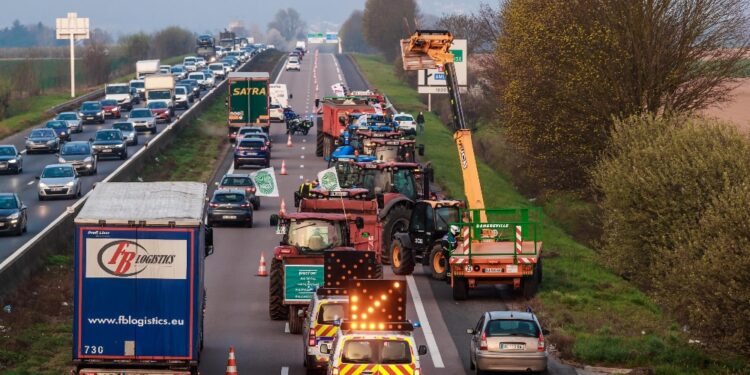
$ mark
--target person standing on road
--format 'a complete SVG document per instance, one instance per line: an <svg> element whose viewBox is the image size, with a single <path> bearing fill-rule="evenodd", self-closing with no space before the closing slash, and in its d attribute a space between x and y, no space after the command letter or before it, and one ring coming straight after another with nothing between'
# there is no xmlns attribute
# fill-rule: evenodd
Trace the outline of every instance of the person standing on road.
<svg viewBox="0 0 750 375"><path fill-rule="evenodd" d="M424 117L423 112L420 111L419 115L418 115L416 120L418 127L418 132L419 134L423 134L424 130L424 125L425 121Z"/></svg>

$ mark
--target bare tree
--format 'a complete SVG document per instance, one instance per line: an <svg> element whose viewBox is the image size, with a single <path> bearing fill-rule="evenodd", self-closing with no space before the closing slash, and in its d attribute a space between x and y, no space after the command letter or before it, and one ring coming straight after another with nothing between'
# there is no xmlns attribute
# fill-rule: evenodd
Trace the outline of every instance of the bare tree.
<svg viewBox="0 0 750 375"><path fill-rule="evenodd" d="M641 0L637 1L601 0L609 10L602 13L603 22L613 30L619 49L624 51L624 72L608 70L609 76L619 76L621 96L627 98L633 110L651 112L696 110L726 99L729 92L733 87L731 83L745 67L744 61L748 51L748 9L744 0Z"/></svg>
<svg viewBox="0 0 750 375"><path fill-rule="evenodd" d="M268 24L268 30L275 29L279 31L286 41L291 41L295 39L302 39L305 35L306 24L302 19L299 13L293 8L279 10L274 17L273 21Z"/></svg>
<svg viewBox="0 0 750 375"><path fill-rule="evenodd" d="M354 52L369 53L373 52L373 48L368 44L364 37L363 30L363 11L355 9L342 25L339 31L343 50L350 52Z"/></svg>
<svg viewBox="0 0 750 375"><path fill-rule="evenodd" d="M418 17L418 9L415 0L366 0L363 18L363 30L365 38L370 45L377 48L383 53L387 60L392 61L400 54L400 39L408 36L416 27L415 23Z"/></svg>
<svg viewBox="0 0 750 375"><path fill-rule="evenodd" d="M481 52L489 52L493 50L500 31L500 23L501 19L499 10L486 3L481 3L479 10L475 13L459 13L443 15L438 21L436 26L437 28L449 30L456 38L467 39L469 42L467 46L468 53Z"/></svg>

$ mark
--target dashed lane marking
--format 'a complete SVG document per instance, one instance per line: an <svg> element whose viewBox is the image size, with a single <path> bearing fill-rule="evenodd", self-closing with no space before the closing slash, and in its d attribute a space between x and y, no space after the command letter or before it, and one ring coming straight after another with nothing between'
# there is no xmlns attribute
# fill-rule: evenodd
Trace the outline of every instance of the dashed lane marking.
<svg viewBox="0 0 750 375"><path fill-rule="evenodd" d="M29 185L33 185L35 182L35 180L31 180L33 181L30 181L26 184Z"/></svg>

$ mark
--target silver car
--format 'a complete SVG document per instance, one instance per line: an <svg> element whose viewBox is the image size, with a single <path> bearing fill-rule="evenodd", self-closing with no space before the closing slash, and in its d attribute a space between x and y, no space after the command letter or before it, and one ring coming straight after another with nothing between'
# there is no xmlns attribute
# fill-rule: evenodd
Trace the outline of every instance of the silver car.
<svg viewBox="0 0 750 375"><path fill-rule="evenodd" d="M126 141L128 146L136 145L139 143L138 138L138 134L136 130L135 126L133 122L117 122L112 125L112 129L116 129L120 130L124 137L126 137Z"/></svg>
<svg viewBox="0 0 750 375"><path fill-rule="evenodd" d="M81 184L78 174L73 166L68 164L53 164L45 167L40 176L36 177L39 181L38 186L38 197L40 201L50 198L58 197L73 198L80 197L81 193Z"/></svg>
<svg viewBox="0 0 750 375"><path fill-rule="evenodd" d="M58 163L63 164L69 164L73 166L78 173L84 173L89 175L93 175L97 173L97 165L98 157L94 154L90 143L83 141L72 141L64 144L61 148L58 158Z"/></svg>
<svg viewBox="0 0 750 375"><path fill-rule="evenodd" d="M475 328L466 330L468 334L472 335L470 345L470 368L478 374L484 374L489 371L538 372L545 372L547 368L547 350L544 337L548 332L542 328L533 312L507 311L484 312Z"/></svg>
<svg viewBox="0 0 750 375"><path fill-rule="evenodd" d="M129 114L128 119L133 123L136 130L139 131L149 131L153 134L155 134L157 130L156 123L156 118L151 110L147 108L139 108L132 110Z"/></svg>
<svg viewBox="0 0 750 375"><path fill-rule="evenodd" d="M60 112L54 120L66 121L67 125L70 133L79 133L83 132L83 126L82 121L77 112Z"/></svg>

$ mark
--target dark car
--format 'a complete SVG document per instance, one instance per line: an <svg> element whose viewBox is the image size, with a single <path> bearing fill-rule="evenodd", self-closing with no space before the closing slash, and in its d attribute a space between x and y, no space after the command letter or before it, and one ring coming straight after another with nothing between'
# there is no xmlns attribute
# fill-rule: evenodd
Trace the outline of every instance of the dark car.
<svg viewBox="0 0 750 375"><path fill-rule="evenodd" d="M95 138L91 139L94 154L100 158L111 157L118 157L121 159L127 159L128 155L127 146L127 140L120 130L114 129L105 129L96 131Z"/></svg>
<svg viewBox="0 0 750 375"><path fill-rule="evenodd" d="M197 80L191 79L184 79L177 82L176 85L180 85L189 87L191 89L193 97L197 99L198 98L200 97L200 86Z"/></svg>
<svg viewBox="0 0 750 375"><path fill-rule="evenodd" d="M101 123L105 123L105 116L104 111L100 102L91 101L87 101L82 104L79 110L79 115L84 124L87 123L94 123L96 122Z"/></svg>
<svg viewBox="0 0 750 375"><path fill-rule="evenodd" d="M45 125L46 128L51 129L55 132L58 138L62 141L70 141L71 137L69 129L65 121L57 120L50 120Z"/></svg>
<svg viewBox="0 0 750 375"><path fill-rule="evenodd" d="M13 145L0 145L0 172L8 172L12 173L19 174L23 171L23 157Z"/></svg>
<svg viewBox="0 0 750 375"><path fill-rule="evenodd" d="M97 173L97 158L90 143L83 141L77 141L64 144L61 148L58 159L59 164L71 164L79 174L84 174L93 175Z"/></svg>
<svg viewBox="0 0 750 375"><path fill-rule="evenodd" d="M162 101L153 101L147 104L147 108L150 109L157 121L162 121L166 123L171 123L171 116L169 107L167 103Z"/></svg>
<svg viewBox="0 0 750 375"><path fill-rule="evenodd" d="M214 223L241 223L248 227L253 227L253 211L252 204L248 196L244 190L236 189L230 190L219 190L215 191L208 208L207 222L208 226L214 226Z"/></svg>
<svg viewBox="0 0 750 375"><path fill-rule="evenodd" d="M239 174L236 173L232 174L228 174L224 175L220 182L217 183L217 189L243 189L249 197L249 199L253 205L253 209L257 211L260 207L260 197L256 196L256 187L250 175L248 174Z"/></svg>
<svg viewBox="0 0 750 375"><path fill-rule="evenodd" d="M255 138L243 138L238 142L234 152L234 168L237 169L244 165L259 165L265 167L270 167L270 150L263 139Z"/></svg>
<svg viewBox="0 0 750 375"><path fill-rule="evenodd" d="M121 108L116 100L103 100L100 102L104 112L105 118L121 118Z"/></svg>
<svg viewBox="0 0 750 375"><path fill-rule="evenodd" d="M27 231L27 208L20 199L16 193L0 193L0 233L10 233L16 235L20 235Z"/></svg>
<svg viewBox="0 0 750 375"><path fill-rule="evenodd" d="M39 151L50 152L55 152L59 150L60 146L60 141L54 130L46 128L33 129L26 139L25 145L27 153L28 154Z"/></svg>

